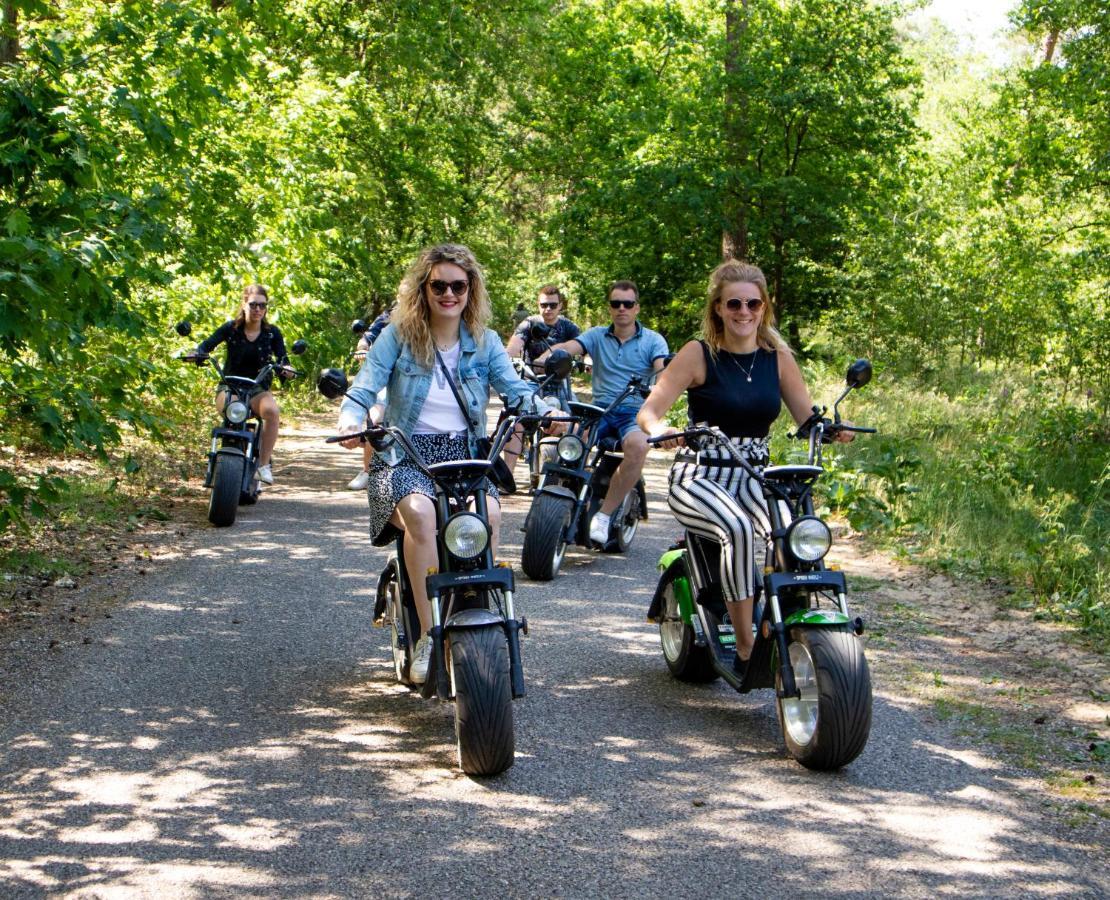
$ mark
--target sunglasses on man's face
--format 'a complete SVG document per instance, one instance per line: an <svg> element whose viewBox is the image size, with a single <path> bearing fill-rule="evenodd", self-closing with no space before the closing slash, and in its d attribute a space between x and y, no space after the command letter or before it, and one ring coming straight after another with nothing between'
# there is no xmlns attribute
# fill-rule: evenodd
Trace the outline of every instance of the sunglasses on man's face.
<svg viewBox="0 0 1110 900"><path fill-rule="evenodd" d="M253 302L248 302L248 306L252 309L266 309L268 305L268 302L252 301Z"/></svg>
<svg viewBox="0 0 1110 900"><path fill-rule="evenodd" d="M428 283L432 293L434 296L443 296L450 289L454 296L460 297L466 294L469 289L469 283L465 280L454 280L449 282L441 280L433 280Z"/></svg>
<svg viewBox="0 0 1110 900"><path fill-rule="evenodd" d="M725 306L732 311L737 311L746 305L748 310L754 312L759 310L762 306L764 302L762 298L731 298L725 301Z"/></svg>
<svg viewBox="0 0 1110 900"><path fill-rule="evenodd" d="M556 302L541 302L539 305L540 309L548 310L551 309L557 309L560 303Z"/></svg>
<svg viewBox="0 0 1110 900"><path fill-rule="evenodd" d="M609 303L610 309L616 309L620 308L631 309L635 307L638 301L634 300L628 300L610 299Z"/></svg>

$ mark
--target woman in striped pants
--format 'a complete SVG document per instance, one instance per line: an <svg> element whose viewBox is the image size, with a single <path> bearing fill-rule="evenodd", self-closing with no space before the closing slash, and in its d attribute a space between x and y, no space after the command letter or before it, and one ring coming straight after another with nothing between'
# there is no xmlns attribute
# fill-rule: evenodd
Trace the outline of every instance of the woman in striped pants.
<svg viewBox="0 0 1110 900"><path fill-rule="evenodd" d="M792 352L774 326L774 311L763 273L756 267L728 259L711 273L701 339L686 343L666 368L636 418L642 430L655 437L678 432L662 418L684 390L687 394L690 422L718 426L755 467L768 464L767 434L785 402L795 421L802 424L812 411L812 400ZM761 560L771 528L761 486L733 461L724 448L708 448L697 455L680 451L670 475L669 503L677 519L691 531L716 541L721 547L721 580L727 609L736 634L736 667L742 673L753 648L752 614L756 560ZM851 432L844 432L839 439L851 440Z"/></svg>

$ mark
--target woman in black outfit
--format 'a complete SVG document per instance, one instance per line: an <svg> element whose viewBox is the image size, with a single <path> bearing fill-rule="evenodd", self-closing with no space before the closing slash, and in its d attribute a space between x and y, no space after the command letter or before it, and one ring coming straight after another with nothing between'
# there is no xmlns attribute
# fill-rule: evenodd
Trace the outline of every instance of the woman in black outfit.
<svg viewBox="0 0 1110 900"><path fill-rule="evenodd" d="M755 266L728 259L711 273L701 339L686 343L662 374L637 416L639 426L652 437L678 432L662 419L681 393L687 390L690 422L720 427L755 467L768 464L767 436L784 400L795 421L802 424L809 417L813 403L793 354L774 326L774 312L763 273ZM677 519L687 528L721 544L721 578L726 604L736 637L736 667L743 670L754 645L752 626L755 560L766 546L771 528L761 486L740 467L714 464L717 459L731 461L723 447L702 450L699 465L692 454L679 454L670 474L669 504ZM851 440L851 433L840 433L839 440Z"/></svg>
<svg viewBox="0 0 1110 900"><path fill-rule="evenodd" d="M235 320L226 322L209 337L198 345L198 351L208 355L222 342L227 342L227 355L223 373L254 379L268 362L275 361L281 377L292 377L293 371L289 366L283 338L279 328L267 321L268 294L262 285L253 284L244 288L240 312ZM280 421L279 408L269 387L271 379L251 398L251 408L264 422L259 453L258 479L267 484L272 484L271 456L276 442ZM227 401L226 391L220 390L217 395L217 407L222 412Z"/></svg>

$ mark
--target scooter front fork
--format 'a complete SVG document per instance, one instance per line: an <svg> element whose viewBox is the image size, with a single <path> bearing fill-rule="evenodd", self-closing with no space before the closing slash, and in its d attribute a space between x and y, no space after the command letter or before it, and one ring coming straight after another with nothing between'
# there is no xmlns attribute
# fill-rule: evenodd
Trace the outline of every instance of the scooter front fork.
<svg viewBox="0 0 1110 900"><path fill-rule="evenodd" d="M789 658L787 641L778 598L777 594L771 594L769 600L772 613L772 626L779 657L779 677L781 688L780 697L798 697L799 693L797 689L793 671Z"/></svg>

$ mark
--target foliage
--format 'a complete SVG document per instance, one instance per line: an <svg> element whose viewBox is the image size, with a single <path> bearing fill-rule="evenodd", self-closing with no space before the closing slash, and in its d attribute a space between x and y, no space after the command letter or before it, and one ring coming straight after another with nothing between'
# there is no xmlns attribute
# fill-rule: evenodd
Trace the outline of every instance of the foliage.
<svg viewBox="0 0 1110 900"><path fill-rule="evenodd" d="M1110 435L1095 411L1076 405L1045 404L1041 381L993 369L951 384L946 394L918 382L890 383L883 377L851 399L850 417L880 430L830 454L826 461L832 477L823 484L827 504L845 514L853 527L876 535L887 534L909 558L1005 581L1018 589L1017 600L1091 632L1110 632L1110 557L1105 536L1110 532L1110 468L1106 450Z"/></svg>
<svg viewBox="0 0 1110 900"><path fill-rule="evenodd" d="M1023 0L1013 14L1014 36L1027 50L1004 70L959 57L943 29L911 30L898 19L902 3L831 0L520 0L493 6L470 0L352 4L343 0L59 0L12 0L0 19L0 434L5 444L104 457L135 433L168 440L191 410L206 409L207 380L172 363L172 323L187 318L205 335L231 315L244 283L268 284L274 318L289 337L311 338L305 371L345 358L354 340L347 326L388 306L402 271L420 246L449 238L471 244L487 268L498 321L546 280L565 284L582 325L607 321L603 289L612 278L631 277L642 286L645 319L677 345L697 331L706 278L728 244L766 270L786 332L804 357L872 356L933 412L914 413L932 444L900 426L844 455L829 499L857 521L921 543L923 552L1015 576L1046 604L1096 622L1097 594L1105 593L1104 532L1105 439L1110 413L1109 215L1110 64L1104 0ZM0 528L56 505L55 485L0 465ZM969 495L1015 527L1006 537L965 506ZM1004 436L988 443L969 424L974 412ZM1039 452L1069 459L1067 472L1036 464ZM1017 545L1029 563L1012 563Z"/></svg>

